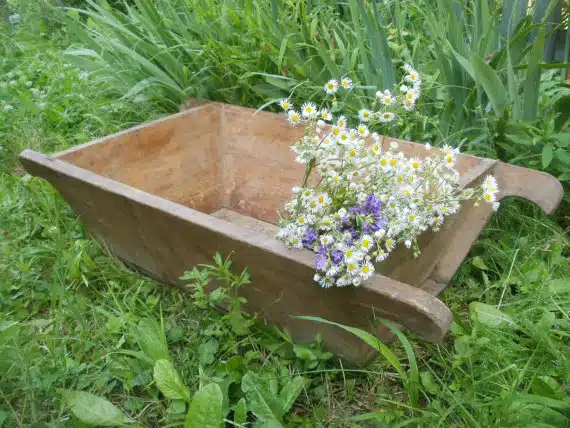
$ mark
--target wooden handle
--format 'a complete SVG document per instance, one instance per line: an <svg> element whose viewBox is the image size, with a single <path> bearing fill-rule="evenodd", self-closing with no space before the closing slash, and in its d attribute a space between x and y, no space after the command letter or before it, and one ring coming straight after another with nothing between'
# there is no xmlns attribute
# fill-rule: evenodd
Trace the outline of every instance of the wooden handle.
<svg viewBox="0 0 570 428"><path fill-rule="evenodd" d="M436 297L425 291L381 275L375 275L361 286L368 293L365 297L361 295L351 303L355 306L370 308L379 316L398 323L420 335L430 342L437 343L441 341L450 327L452 320L452 314L448 307Z"/></svg>
<svg viewBox="0 0 570 428"><path fill-rule="evenodd" d="M561 183L555 178L549 174L543 172L499 162L495 167L493 172L500 186L499 199L510 196L516 196L524 198L536 204L547 214L551 214L558 208L564 193Z"/></svg>

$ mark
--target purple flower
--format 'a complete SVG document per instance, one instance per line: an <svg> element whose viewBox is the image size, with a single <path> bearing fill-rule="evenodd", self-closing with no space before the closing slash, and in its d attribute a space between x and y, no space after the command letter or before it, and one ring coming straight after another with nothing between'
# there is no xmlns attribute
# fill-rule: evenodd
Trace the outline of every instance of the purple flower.
<svg viewBox="0 0 570 428"><path fill-rule="evenodd" d="M308 248L311 248L314 243L317 239L318 235L316 230L312 228L308 228L303 237L302 241L303 245Z"/></svg>
<svg viewBox="0 0 570 428"><path fill-rule="evenodd" d="M323 270L325 266L327 261L327 257L326 254L322 254L318 253L315 257L315 261L316 269L320 271L322 271Z"/></svg>
<svg viewBox="0 0 570 428"><path fill-rule="evenodd" d="M344 254L342 251L338 250L332 250L331 253L332 260L334 265L337 266L338 266L343 259L344 258Z"/></svg>

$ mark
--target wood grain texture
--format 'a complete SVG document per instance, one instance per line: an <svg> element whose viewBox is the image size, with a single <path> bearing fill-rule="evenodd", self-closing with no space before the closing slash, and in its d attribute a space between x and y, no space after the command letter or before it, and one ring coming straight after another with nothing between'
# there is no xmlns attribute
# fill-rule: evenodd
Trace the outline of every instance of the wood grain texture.
<svg viewBox="0 0 570 428"><path fill-rule="evenodd" d="M207 213L219 208L222 194L221 169L221 154L217 147L220 117L220 104L207 104L191 110L121 132L66 151L55 155L60 159L117 181Z"/></svg>
<svg viewBox="0 0 570 428"><path fill-rule="evenodd" d="M416 259L403 247L396 250L387 261L378 266L378 274L361 286L324 290L313 284L314 265L312 251L289 250L273 238L277 213L291 196L290 187L299 183L304 167L295 163L290 147L303 133L303 129L290 127L280 115L215 103L196 102L188 111L130 129L48 157L32 151L23 152L20 159L27 171L50 181L81 217L91 232L117 256L162 281L181 286L179 278L184 271L198 264L210 263L214 253L231 254L237 268L249 267L254 282L242 291L248 300L247 309L290 331L297 341L311 340L320 332L331 350L358 365L373 355L372 349L350 334L333 327L296 319L292 315L312 315L377 332L382 340L389 340L392 334L372 321L375 316L391 319L433 341L440 341L452 322L449 310L436 296L443 290L492 214L488 205L466 204L459 214L448 218L442 231L436 234L425 233L421 238L422 255ZM500 198L511 196L525 197L550 212L556 208L562 195L560 183L549 175L489 160L461 154L456 163L462 174L461 186L474 185L490 172L496 174L501 190ZM397 140L405 155L423 157L429 154L422 145ZM394 139L384 138L384 146Z"/></svg>

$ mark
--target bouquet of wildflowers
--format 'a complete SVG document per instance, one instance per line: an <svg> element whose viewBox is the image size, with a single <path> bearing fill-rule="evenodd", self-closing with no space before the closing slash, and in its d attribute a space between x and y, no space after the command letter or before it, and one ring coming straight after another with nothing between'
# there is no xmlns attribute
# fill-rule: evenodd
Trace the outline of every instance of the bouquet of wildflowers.
<svg viewBox="0 0 570 428"><path fill-rule="evenodd" d="M459 184L459 174L454 167L458 150L447 146L434 150L426 143L426 156L422 158L408 158L399 150L396 141L383 145L381 137L373 131L375 127L391 121L415 109L420 93L420 77L417 71L406 64L406 75L393 93L388 90L377 92L374 108L359 110L357 127L350 128L348 119L343 116L334 118L329 110L307 101L298 112L288 99L280 101L289 121L293 126L301 124L305 125L305 135L292 148L299 162L306 166L301 185L292 189L293 199L285 204L286 215L281 218L277 238L291 248L314 250L316 270L314 280L323 287L359 285L374 273L376 263L383 262L400 243L412 250L415 256L419 255L418 236L426 230L439 231L446 216L459 212L463 200L487 201L497 208L496 196L498 188L495 178L488 175L481 186L463 189ZM337 91L349 91L354 83L345 76L339 81L331 80L325 85L324 92L336 98ZM309 186L311 176L316 176L316 185Z"/></svg>

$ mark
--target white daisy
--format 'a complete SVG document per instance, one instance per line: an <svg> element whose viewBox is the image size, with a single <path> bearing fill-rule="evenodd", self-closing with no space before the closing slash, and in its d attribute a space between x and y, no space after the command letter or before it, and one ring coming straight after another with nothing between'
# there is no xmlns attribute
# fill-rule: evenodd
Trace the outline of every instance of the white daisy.
<svg viewBox="0 0 570 428"><path fill-rule="evenodd" d="M352 88L353 87L353 83L351 79L347 77L343 77L341 80L341 86L345 89L347 90Z"/></svg>
<svg viewBox="0 0 570 428"><path fill-rule="evenodd" d="M333 94L337 92L338 88L338 81L334 79L330 79L325 85L325 92L329 94Z"/></svg>
<svg viewBox="0 0 570 428"><path fill-rule="evenodd" d="M326 109L322 109L320 112L321 119L325 121L332 121L332 114Z"/></svg>
<svg viewBox="0 0 570 428"><path fill-rule="evenodd" d="M286 99L281 99L280 102L280 106L286 111L293 109L293 105L288 98Z"/></svg>
<svg viewBox="0 0 570 428"><path fill-rule="evenodd" d="M383 112L378 115L380 121L385 123L393 121L395 117L394 113L388 112Z"/></svg>
<svg viewBox="0 0 570 428"><path fill-rule="evenodd" d="M374 272L374 267L370 262L366 262L361 266L360 270L360 274L363 280L365 280L372 276Z"/></svg>
<svg viewBox="0 0 570 428"><path fill-rule="evenodd" d="M362 122L368 122L370 121L372 117L372 113L370 110L366 109L361 109L358 114L359 118Z"/></svg>
<svg viewBox="0 0 570 428"><path fill-rule="evenodd" d="M413 111L415 107L415 102L412 100L406 98L403 103L402 107L407 111Z"/></svg>
<svg viewBox="0 0 570 428"><path fill-rule="evenodd" d="M302 122L301 116L299 113L293 110L290 110L286 113L288 113L288 121L294 126Z"/></svg>
<svg viewBox="0 0 570 428"><path fill-rule="evenodd" d="M358 135L362 138L366 138L369 134L369 131L367 126L363 124L360 124L357 129L357 131Z"/></svg>
<svg viewBox="0 0 570 428"><path fill-rule="evenodd" d="M360 248L363 252L367 253L372 249L374 245L374 241L372 237L368 235L364 235L361 239L359 244Z"/></svg>
<svg viewBox="0 0 570 428"><path fill-rule="evenodd" d="M318 111L316 106L314 103L308 102L302 105L302 113L303 117L308 118L313 118L317 115Z"/></svg>

